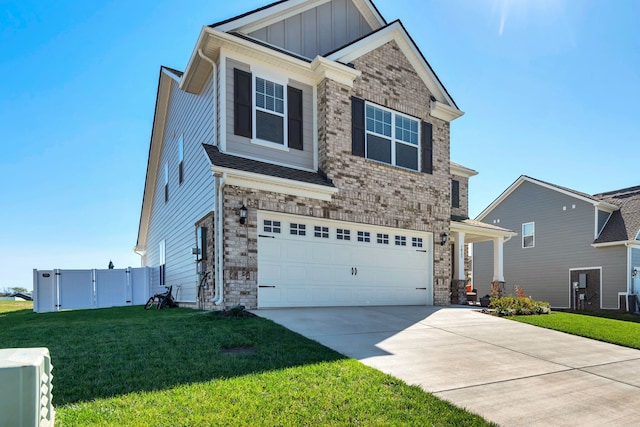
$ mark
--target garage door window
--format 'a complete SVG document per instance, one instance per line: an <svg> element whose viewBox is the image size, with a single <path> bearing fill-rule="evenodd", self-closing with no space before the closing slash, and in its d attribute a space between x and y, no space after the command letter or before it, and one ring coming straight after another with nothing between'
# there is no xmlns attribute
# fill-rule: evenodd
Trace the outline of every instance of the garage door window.
<svg viewBox="0 0 640 427"><path fill-rule="evenodd" d="M398 246L406 246L407 242L406 241L406 236L395 236L395 245Z"/></svg>
<svg viewBox="0 0 640 427"><path fill-rule="evenodd" d="M306 225L304 224L291 223L290 226L290 234L292 235L305 236L306 234Z"/></svg>
<svg viewBox="0 0 640 427"><path fill-rule="evenodd" d="M389 244L389 234L377 233L377 243L380 244Z"/></svg>
<svg viewBox="0 0 640 427"><path fill-rule="evenodd" d="M412 247L417 247L422 248L423 246L423 240L422 238L412 237Z"/></svg>
<svg viewBox="0 0 640 427"><path fill-rule="evenodd" d="M281 221L264 220L263 225L263 230L264 232L275 233L281 233Z"/></svg>
<svg viewBox="0 0 640 427"><path fill-rule="evenodd" d="M364 242L369 243L370 241L370 232L358 231L357 234L357 241L360 242Z"/></svg>
<svg viewBox="0 0 640 427"><path fill-rule="evenodd" d="M314 236L320 238L329 238L329 228L327 227L315 226L314 229Z"/></svg>
<svg viewBox="0 0 640 427"><path fill-rule="evenodd" d="M346 229L337 229L337 234L336 236L338 240L342 240L349 241L350 239L350 230Z"/></svg>

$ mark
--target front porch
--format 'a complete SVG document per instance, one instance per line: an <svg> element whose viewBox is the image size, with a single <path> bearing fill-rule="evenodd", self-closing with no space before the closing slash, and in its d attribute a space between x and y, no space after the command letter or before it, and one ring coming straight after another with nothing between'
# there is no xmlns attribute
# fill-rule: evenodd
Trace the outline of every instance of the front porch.
<svg viewBox="0 0 640 427"><path fill-rule="evenodd" d="M465 305L471 302L478 302L480 297L473 289L469 289L467 285L472 273L472 262L466 263L468 253L467 244L488 241L493 241L494 263L493 279L491 284L492 296L501 296L504 291L504 265L503 244L518 234L510 230L470 219L452 217L450 225L450 238L452 253L451 303Z"/></svg>

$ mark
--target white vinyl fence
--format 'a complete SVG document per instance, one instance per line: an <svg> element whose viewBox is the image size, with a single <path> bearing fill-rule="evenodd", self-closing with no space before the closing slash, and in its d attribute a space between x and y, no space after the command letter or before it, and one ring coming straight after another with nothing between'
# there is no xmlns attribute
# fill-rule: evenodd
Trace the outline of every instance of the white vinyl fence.
<svg viewBox="0 0 640 427"><path fill-rule="evenodd" d="M33 290L34 312L48 312L75 309L86 309L145 304L151 293L151 267L129 268L123 269L65 270L61 269L47 270L33 270Z"/></svg>

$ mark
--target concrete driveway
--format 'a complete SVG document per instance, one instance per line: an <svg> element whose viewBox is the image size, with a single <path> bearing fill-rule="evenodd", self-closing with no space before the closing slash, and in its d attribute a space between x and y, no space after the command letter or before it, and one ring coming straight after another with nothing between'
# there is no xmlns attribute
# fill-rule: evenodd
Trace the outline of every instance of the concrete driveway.
<svg viewBox="0 0 640 427"><path fill-rule="evenodd" d="M640 409L640 351L565 334L491 316L463 307L446 308L414 306L410 307L362 307L267 309L254 311L257 315L269 319L346 355L434 394L503 426L574 426L631 425L640 423L638 416Z"/></svg>

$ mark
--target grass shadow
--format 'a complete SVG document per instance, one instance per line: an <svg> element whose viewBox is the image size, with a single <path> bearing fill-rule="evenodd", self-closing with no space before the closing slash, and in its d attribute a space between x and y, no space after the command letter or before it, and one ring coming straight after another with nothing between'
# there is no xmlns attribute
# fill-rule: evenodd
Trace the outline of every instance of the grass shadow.
<svg viewBox="0 0 640 427"><path fill-rule="evenodd" d="M233 377L328 361L344 359L342 355L264 318L226 318L191 309L143 310L142 306L84 310L37 314L25 309L1 314L0 344L3 348L16 347L47 347L50 351L53 365L54 405L63 405L135 392L161 390L179 385ZM222 350L231 348L254 348L255 352L226 354Z"/></svg>

